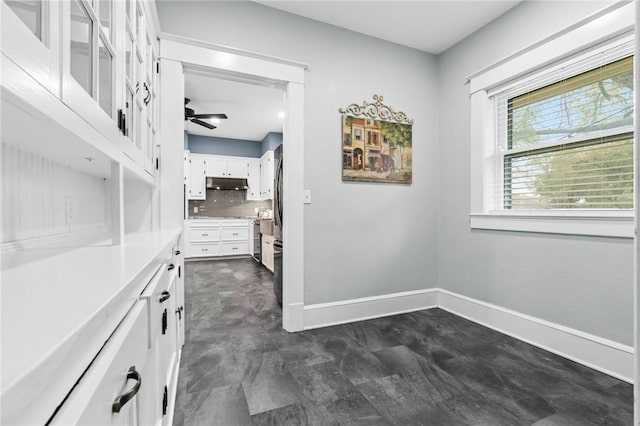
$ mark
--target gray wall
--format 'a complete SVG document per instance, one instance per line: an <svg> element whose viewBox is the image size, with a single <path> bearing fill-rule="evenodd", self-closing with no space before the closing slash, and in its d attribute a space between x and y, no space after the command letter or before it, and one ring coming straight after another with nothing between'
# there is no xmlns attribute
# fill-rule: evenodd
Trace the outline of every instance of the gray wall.
<svg viewBox="0 0 640 426"><path fill-rule="evenodd" d="M305 257L305 305L433 287L437 287L437 157L438 95L436 57L431 55L249 2L162 2L157 2L162 31L308 63L309 68L305 76L305 136L304 185L312 191L312 204L305 206L304 225ZM416 119L413 129L413 185L343 183L341 179L340 108L355 102L371 101L374 94L383 95L386 103Z"/></svg>
<svg viewBox="0 0 640 426"><path fill-rule="evenodd" d="M439 205L438 235L439 243L439 282L441 287L481 300L626 344L632 345L633 311L632 283L633 260L632 240L517 233L470 231L467 217L470 211L469 140L469 92L465 82L466 76L522 48L603 7L607 3L590 2L524 2L440 56L438 61L440 90Z"/></svg>
<svg viewBox="0 0 640 426"><path fill-rule="evenodd" d="M261 155L268 151L272 151L283 142L283 133L269 132L263 139L261 143Z"/></svg>
<svg viewBox="0 0 640 426"><path fill-rule="evenodd" d="M255 141L234 139L188 134L188 148L191 153L217 155L222 155L244 157L260 158L262 154L262 145L261 141Z"/></svg>

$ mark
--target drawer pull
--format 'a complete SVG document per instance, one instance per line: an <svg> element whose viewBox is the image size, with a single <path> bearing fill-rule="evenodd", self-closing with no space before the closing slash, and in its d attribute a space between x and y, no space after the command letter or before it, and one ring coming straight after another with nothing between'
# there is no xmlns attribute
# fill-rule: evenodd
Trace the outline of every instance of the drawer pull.
<svg viewBox="0 0 640 426"><path fill-rule="evenodd" d="M239 233L234 233L231 235L237 236L238 234Z"/></svg>
<svg viewBox="0 0 640 426"><path fill-rule="evenodd" d="M162 303L169 299L170 298L170 294L169 292L165 290L164 292L163 290L159 299L159 302Z"/></svg>
<svg viewBox="0 0 640 426"><path fill-rule="evenodd" d="M201 234L203 237L206 236L210 235L208 234Z"/></svg>
<svg viewBox="0 0 640 426"><path fill-rule="evenodd" d="M135 366L131 366L128 371L126 376L127 380L135 380L136 382L132 388L126 392L116 397L112 405L112 413L119 413L123 406L129 401L136 395L140 388L142 379L140 374L135 370Z"/></svg>
<svg viewBox="0 0 640 426"><path fill-rule="evenodd" d="M202 248L201 251L208 251L208 248Z"/></svg>
<svg viewBox="0 0 640 426"><path fill-rule="evenodd" d="M172 263L168 265L168 269L169 271L174 269L175 267L176 266Z"/></svg>

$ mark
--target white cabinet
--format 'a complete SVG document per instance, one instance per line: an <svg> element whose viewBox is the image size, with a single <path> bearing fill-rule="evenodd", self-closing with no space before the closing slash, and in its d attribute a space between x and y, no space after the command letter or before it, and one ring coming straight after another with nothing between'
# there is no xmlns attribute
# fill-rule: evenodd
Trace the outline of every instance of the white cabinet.
<svg viewBox="0 0 640 426"><path fill-rule="evenodd" d="M178 363L178 354L182 346L184 333L183 313L182 260L178 242L166 257L165 262L155 274L131 309L106 343L52 421L51 425L86 424L115 425L142 425L169 424L174 404Z"/></svg>
<svg viewBox="0 0 640 426"><path fill-rule="evenodd" d="M262 261L263 265L268 269L273 272L274 268L274 249L273 245L274 241L274 237L272 235L268 235L262 234L262 253L261 251Z"/></svg>
<svg viewBox="0 0 640 426"><path fill-rule="evenodd" d="M209 156L207 156L206 163L206 168L205 172L206 176L213 177L226 177L227 167L226 160Z"/></svg>
<svg viewBox="0 0 640 426"><path fill-rule="evenodd" d="M119 1L115 0L72 0L68 1L23 1L1 2L1 24L2 52L51 94L80 116L114 147L124 152L141 170L153 176L155 172L155 149L158 130L157 49L158 45L154 23L146 17L152 13L144 0Z"/></svg>
<svg viewBox="0 0 640 426"><path fill-rule="evenodd" d="M151 351L147 344L148 322L146 301L140 301L135 305L101 351L91 366L80 380L50 424L55 425L89 424L102 425L140 425L155 424L154 419L147 417L154 415L142 405L141 401L155 391L153 387L146 384L148 377L143 372L148 372L147 367Z"/></svg>
<svg viewBox="0 0 640 426"><path fill-rule="evenodd" d="M248 177L248 160L227 160L227 166L226 177L234 178L247 179Z"/></svg>
<svg viewBox="0 0 640 426"><path fill-rule="evenodd" d="M27 74L56 96L60 97L60 57L59 52L61 38L57 35L58 27L49 25L50 21L59 22L61 2L24 2L14 1L9 4L3 1L0 4L0 39L2 39L2 52L19 66Z"/></svg>
<svg viewBox="0 0 640 426"><path fill-rule="evenodd" d="M222 156L206 156L206 176L212 177L233 178L248 179L248 163L246 159L228 159Z"/></svg>
<svg viewBox="0 0 640 426"><path fill-rule="evenodd" d="M202 200L206 199L206 182L205 169L206 165L205 160L201 157L191 156L190 160L189 169L190 180L188 186L188 199L197 200Z"/></svg>
<svg viewBox="0 0 640 426"><path fill-rule="evenodd" d="M260 159L248 159L248 187L246 195L247 200L261 200L260 187L261 178L260 173Z"/></svg>
<svg viewBox="0 0 640 426"><path fill-rule="evenodd" d="M274 151L268 151L261 157L260 164L260 191L261 199L266 200L273 199L274 187Z"/></svg>
<svg viewBox="0 0 640 426"><path fill-rule="evenodd" d="M213 257L218 256L241 255L249 254L249 243L250 221L243 219L227 219L225 220L195 220L189 221L188 229L189 239L189 249L187 255L189 257Z"/></svg>

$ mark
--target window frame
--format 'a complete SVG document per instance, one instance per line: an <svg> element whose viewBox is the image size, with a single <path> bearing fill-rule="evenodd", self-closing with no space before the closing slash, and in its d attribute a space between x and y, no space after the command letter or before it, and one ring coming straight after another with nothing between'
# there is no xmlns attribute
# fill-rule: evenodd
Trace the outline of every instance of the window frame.
<svg viewBox="0 0 640 426"><path fill-rule="evenodd" d="M493 210L496 205L494 190L498 178L496 157L501 156L496 141L495 107L492 96L517 86L530 79L538 79L596 54L619 47L633 40L635 3L614 3L606 8L525 49L475 73L467 78L470 91L471 129L470 163L471 206L469 221L471 229L599 236L630 238L634 237L634 210L582 210L578 209L554 210Z"/></svg>

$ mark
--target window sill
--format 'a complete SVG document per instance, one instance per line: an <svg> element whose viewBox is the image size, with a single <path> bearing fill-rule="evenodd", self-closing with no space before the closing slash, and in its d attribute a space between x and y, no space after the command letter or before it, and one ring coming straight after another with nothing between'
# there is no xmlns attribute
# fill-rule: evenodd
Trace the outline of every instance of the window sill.
<svg viewBox="0 0 640 426"><path fill-rule="evenodd" d="M574 214L570 215L566 214L535 213L530 214L507 214L501 213L470 213L470 229L558 234L594 236L624 238L633 238L635 229L634 220L632 213L620 214L594 215Z"/></svg>

